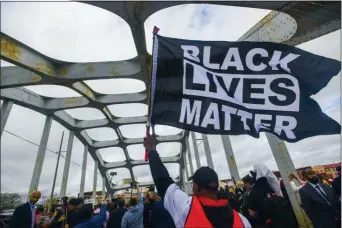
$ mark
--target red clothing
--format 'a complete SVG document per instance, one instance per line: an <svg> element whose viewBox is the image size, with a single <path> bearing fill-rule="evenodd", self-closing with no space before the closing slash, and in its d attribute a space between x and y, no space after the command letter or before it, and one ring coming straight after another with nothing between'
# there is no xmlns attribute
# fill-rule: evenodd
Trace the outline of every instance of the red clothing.
<svg viewBox="0 0 342 228"><path fill-rule="evenodd" d="M213 226L207 217L202 206L203 204L204 206L219 207L225 206L228 204L228 200L224 199L218 200L213 200L205 198L198 199L195 195L192 199L192 204L185 224L185 228L193 228L198 227L209 228L213 228ZM244 228L243 222L242 221L238 213L234 210L232 210L234 219L233 228Z"/></svg>

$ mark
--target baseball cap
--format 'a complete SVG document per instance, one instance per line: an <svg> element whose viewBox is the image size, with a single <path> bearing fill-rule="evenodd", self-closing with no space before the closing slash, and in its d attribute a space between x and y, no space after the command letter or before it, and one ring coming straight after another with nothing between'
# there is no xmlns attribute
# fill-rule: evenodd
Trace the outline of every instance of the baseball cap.
<svg viewBox="0 0 342 228"><path fill-rule="evenodd" d="M207 167L202 167L197 170L192 177L189 178L189 180L193 180L194 184L195 183L201 188L212 190L217 190L219 185L217 173L212 169L211 168L206 166Z"/></svg>

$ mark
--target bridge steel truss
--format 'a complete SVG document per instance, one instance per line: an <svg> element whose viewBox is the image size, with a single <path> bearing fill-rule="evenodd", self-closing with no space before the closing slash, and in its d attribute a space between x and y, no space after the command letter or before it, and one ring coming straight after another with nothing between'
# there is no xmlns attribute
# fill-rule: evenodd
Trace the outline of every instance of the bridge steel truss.
<svg viewBox="0 0 342 228"><path fill-rule="evenodd" d="M145 37L144 23L147 18L154 13L165 8L182 4L200 3L258 8L274 10L243 35L239 40L261 41L263 36L276 36L275 42L280 42L291 45L297 45L337 30L341 28L341 3L324 1L318 2L293 2L289 1L279 2L262 2L242 1L238 2L230 1L225 2L203 1L168 2L84 2L107 10L121 17L127 22L131 29L138 55L132 59L123 61L78 63L67 62L50 58L1 32L1 59L16 65L12 67L1 67L0 99L5 100L1 110L1 135L13 103L39 112L47 116L46 124L51 124L50 118L52 118L70 130L69 144L73 142L73 134L82 142L98 166L100 173L105 180L105 185L108 191L112 193L116 191L129 188L129 184L117 185L110 183L110 177L107 171L116 168L128 168L132 181L137 182L133 173L133 167L147 164L142 160L132 160L129 156L127 148L130 145L143 143L143 138L125 138L120 131L119 126L131 124L145 124L148 116L130 117L119 117L112 115L107 106L112 104L137 103L147 104L147 91L150 85L151 56L147 53ZM129 78L144 81L147 90L138 93L107 95L98 93L91 89L83 80L110 79L126 79ZM180 168L176 182L185 186L183 173L184 167L188 175L186 156L189 132L183 131L177 135L165 136L154 135L158 143L167 142L179 142L181 146L181 151L177 156L161 158L164 163L178 163ZM83 97L52 98L41 96L26 89L22 86L35 85L46 85L48 84L65 86L79 93ZM98 109L105 115L106 119L88 120L79 120L72 117L63 110L87 107ZM119 139L104 141L92 140L84 130L101 127L108 127L113 129ZM119 162L105 162L97 150L108 147L119 147L123 149L127 161ZM285 26L294 31L286 35L277 35ZM194 148L197 167L199 165L198 148ZM236 166L234 172L227 156L232 175L238 175ZM138 183L144 187L153 183L152 182ZM36 186L39 182L40 174L37 170ZM82 178L81 185L81 193L84 188L84 178ZM63 181L66 186L68 171L64 170L67 175ZM190 176L194 171L191 163L190 170ZM82 170L82 177L84 176L85 166ZM38 153L37 161L42 158ZM221 139L229 140L228 136ZM228 156L234 156L231 151ZM190 153L187 158L191 161ZM224 147L231 150L231 146ZM42 138L42 142L48 140Z"/></svg>

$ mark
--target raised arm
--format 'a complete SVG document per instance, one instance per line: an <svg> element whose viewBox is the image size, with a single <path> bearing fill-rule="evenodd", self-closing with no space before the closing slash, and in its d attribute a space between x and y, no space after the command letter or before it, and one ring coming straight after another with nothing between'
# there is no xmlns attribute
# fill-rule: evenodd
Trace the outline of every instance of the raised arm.
<svg viewBox="0 0 342 228"><path fill-rule="evenodd" d="M170 185L174 183L174 182L170 176L166 168L162 162L157 151L155 149L154 139L148 140L144 139L144 145L147 151L149 151L149 163L152 176L154 182L161 198L164 198L167 190Z"/></svg>
<svg viewBox="0 0 342 228"><path fill-rule="evenodd" d="M162 162L157 152L154 148L154 144L152 140L145 140L144 144L146 148L149 153L149 163L153 179L156 186L159 194L162 199L164 199L164 205L165 209L169 212L175 223L177 227L183 227L188 214L192 199L193 198L180 189L174 182L170 176L166 168Z"/></svg>
<svg viewBox="0 0 342 228"><path fill-rule="evenodd" d="M136 187L138 195L138 204L143 206L144 204L144 196L142 192L140 191L139 186L136 185Z"/></svg>

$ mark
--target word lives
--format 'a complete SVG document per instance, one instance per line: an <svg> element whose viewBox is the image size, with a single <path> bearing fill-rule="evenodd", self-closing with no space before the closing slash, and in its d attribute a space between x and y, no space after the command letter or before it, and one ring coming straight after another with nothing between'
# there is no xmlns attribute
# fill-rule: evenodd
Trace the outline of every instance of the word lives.
<svg viewBox="0 0 342 228"><path fill-rule="evenodd" d="M297 121L294 115L300 111L300 92L298 80L291 75L291 71L288 67L288 63L294 60L300 56L291 53L281 59L282 53L279 51L274 51L269 61L264 63L259 61L258 66L254 60L255 56L267 57L271 56L265 49L259 48L253 48L249 50L244 58L241 58L238 48L229 48L224 59L221 60L215 59L216 63L212 63L210 49L209 45L203 48L203 53L201 54L199 48L195 46L190 46L182 45L184 51L183 56L183 96L180 115L179 122L203 128L211 127L220 132L229 131L233 133L243 129L232 129L232 119L239 119L243 124L244 131L251 131L250 126L257 132L261 129L267 129L279 135L284 133L288 139L296 139L294 131L297 125ZM234 74L222 73L230 67L234 67L240 73ZM267 75L261 72L268 69ZM278 67L282 68L285 71L280 72ZM246 65L249 71L245 70ZM271 69L272 74L269 73Z"/></svg>

